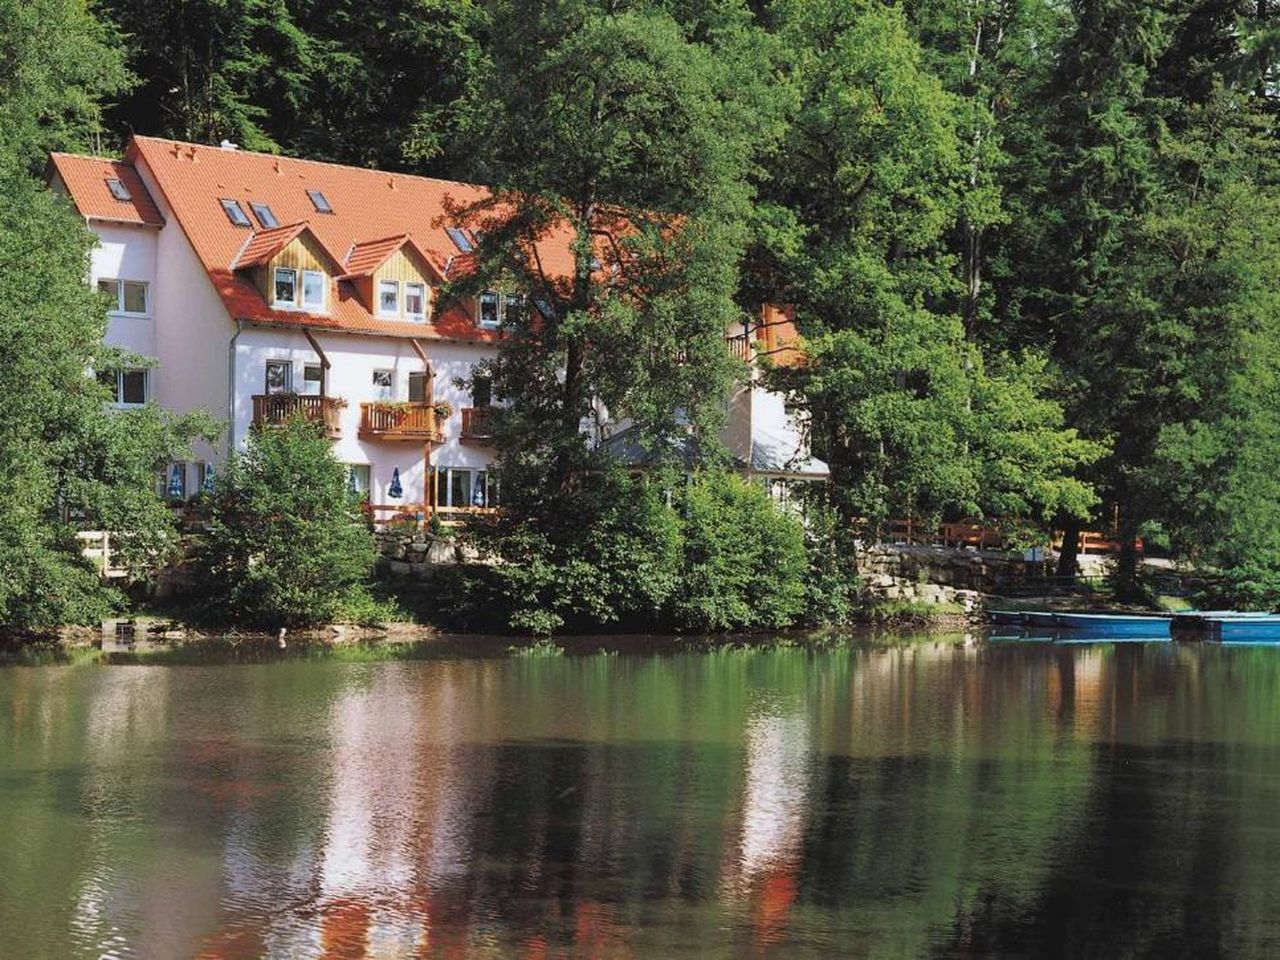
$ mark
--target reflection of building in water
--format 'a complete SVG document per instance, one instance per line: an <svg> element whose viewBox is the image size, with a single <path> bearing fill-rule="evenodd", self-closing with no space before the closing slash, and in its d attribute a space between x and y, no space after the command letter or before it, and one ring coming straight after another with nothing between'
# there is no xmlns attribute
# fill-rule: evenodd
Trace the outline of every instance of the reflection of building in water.
<svg viewBox="0 0 1280 960"><path fill-rule="evenodd" d="M746 764L741 833L736 862L726 865L723 882L727 895L750 899L755 939L760 944L776 941L781 935L796 893L810 789L810 727L805 714L757 716L747 722Z"/></svg>
<svg viewBox="0 0 1280 960"><path fill-rule="evenodd" d="M400 670L387 664L356 677L332 700L325 729L329 779L316 785L324 811L287 867L263 835L273 827L253 804L239 810L224 847L223 908L217 929L203 940L201 958L260 957L384 958L422 956L466 956L470 901L464 889L471 850L475 795L485 792L488 766L467 750L474 691L462 689L462 676L477 676L472 664L443 665L431 670ZM263 890L272 891L271 902L264 903Z"/></svg>

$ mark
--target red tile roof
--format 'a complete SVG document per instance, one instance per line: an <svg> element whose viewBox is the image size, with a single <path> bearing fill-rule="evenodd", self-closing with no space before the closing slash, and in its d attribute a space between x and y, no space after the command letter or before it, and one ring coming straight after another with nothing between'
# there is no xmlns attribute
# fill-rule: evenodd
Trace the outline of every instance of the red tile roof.
<svg viewBox="0 0 1280 960"><path fill-rule="evenodd" d="M406 246L436 274L438 279L445 279L444 268L418 246L408 234L400 234L395 236L354 244L347 254L343 265L345 272L344 277L362 277L371 275L396 251Z"/></svg>
<svg viewBox="0 0 1280 960"><path fill-rule="evenodd" d="M250 234L231 265L235 269L241 269L265 263L291 241L304 231L310 231L306 223L296 223L258 231Z"/></svg>
<svg viewBox="0 0 1280 960"><path fill-rule="evenodd" d="M164 219L134 168L127 163L101 158L52 153L49 162L51 168L61 179L79 213L86 218L158 227L164 225ZM131 196L130 200L118 200L110 191L106 182L111 179L119 180Z"/></svg>
<svg viewBox="0 0 1280 960"><path fill-rule="evenodd" d="M126 151L126 162L146 166L233 318L266 323L323 327L371 333L488 341L497 340L497 331L479 329L459 304L434 317L430 325L377 319L343 282L329 317L272 310L251 281L231 268L245 243L245 229L231 224L218 200L222 198L267 203L281 223L305 224L338 264L360 247L362 263L399 238L412 243L427 261L443 273L459 253L445 231L457 221L454 212L488 196L487 189L463 183L285 157L135 136ZM571 276L573 263L567 228L538 242L537 255L549 275ZM334 212L319 214L306 191L321 190Z"/></svg>

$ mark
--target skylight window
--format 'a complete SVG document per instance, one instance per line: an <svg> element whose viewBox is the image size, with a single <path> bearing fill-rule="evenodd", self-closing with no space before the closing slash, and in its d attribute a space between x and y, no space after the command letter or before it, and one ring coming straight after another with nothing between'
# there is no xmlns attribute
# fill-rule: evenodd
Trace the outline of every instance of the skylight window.
<svg viewBox="0 0 1280 960"><path fill-rule="evenodd" d="M119 178L107 178L106 183L107 187L112 196L117 200L126 202L132 200L131 194L127 188Z"/></svg>
<svg viewBox="0 0 1280 960"><path fill-rule="evenodd" d="M308 189L307 193L317 212L328 214L334 212L324 193L317 189Z"/></svg>
<svg viewBox="0 0 1280 960"><path fill-rule="evenodd" d="M455 245L461 252L466 253L472 252L474 248L471 240L462 229L454 227L447 227L446 232Z"/></svg>
<svg viewBox="0 0 1280 960"><path fill-rule="evenodd" d="M231 223L237 226L244 227L251 227L251 222L238 201L231 199L223 198L219 201Z"/></svg>
<svg viewBox="0 0 1280 960"><path fill-rule="evenodd" d="M251 202L250 206L262 227L266 229L276 228L280 223L271 209L267 204L258 202Z"/></svg>

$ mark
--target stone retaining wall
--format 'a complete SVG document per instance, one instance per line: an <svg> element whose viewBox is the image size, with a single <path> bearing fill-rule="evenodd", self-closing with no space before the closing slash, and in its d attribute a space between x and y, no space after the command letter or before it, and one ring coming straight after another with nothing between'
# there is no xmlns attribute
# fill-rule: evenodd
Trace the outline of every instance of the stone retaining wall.
<svg viewBox="0 0 1280 960"><path fill-rule="evenodd" d="M881 599L925 603L956 603L972 610L981 605L981 595L1013 582L1019 582L1026 578L1027 566L1019 556L1000 552L906 544L867 546L857 555L857 568L866 592Z"/></svg>
<svg viewBox="0 0 1280 960"><path fill-rule="evenodd" d="M426 579L432 569L444 565L475 562L477 558L474 549L462 547L454 538L438 538L424 531L408 533L383 530L375 533L379 569L394 576Z"/></svg>

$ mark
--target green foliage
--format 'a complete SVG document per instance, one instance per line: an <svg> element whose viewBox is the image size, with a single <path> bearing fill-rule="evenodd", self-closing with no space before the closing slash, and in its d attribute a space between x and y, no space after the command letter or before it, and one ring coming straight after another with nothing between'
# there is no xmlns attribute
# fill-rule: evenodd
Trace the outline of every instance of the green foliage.
<svg viewBox="0 0 1280 960"><path fill-rule="evenodd" d="M114 32L84 0L0 0L0 48L3 52L4 69L0 71L0 164L14 171L37 172L44 166L49 150L86 149L101 133L101 103L123 91L130 81Z"/></svg>
<svg viewBox="0 0 1280 960"><path fill-rule="evenodd" d="M312 624L348 618L377 619L377 610L371 607L365 587L375 560L373 538L348 490L346 467L334 458L331 445L315 425L299 418L282 427L253 432L244 453L235 454L217 480L209 505L208 536L197 565L207 590L207 613L215 620L267 626Z"/></svg>
<svg viewBox="0 0 1280 960"><path fill-rule="evenodd" d="M647 479L629 476L614 467L583 476L566 493L546 499L538 516L505 515L488 531L473 531L468 535L499 562L488 571L445 586L446 605L459 607L462 620L474 626L495 610L504 610L505 628L536 634L599 629L612 626L703 631L750 630L794 625L806 616L811 595L806 580L809 564L803 528L796 518L778 510L761 487L729 474L709 473L684 481L673 476ZM813 589L835 585L844 571L831 559ZM830 599L815 614L825 617L832 608Z"/></svg>
<svg viewBox="0 0 1280 960"><path fill-rule="evenodd" d="M557 488L587 461L581 423L601 408L631 419L646 439L657 443L691 429L709 449L715 445L724 391L735 368L723 347L724 330L742 315L733 299L750 195L748 179L757 150L767 149L778 132L765 75L768 62L743 2L726 0L683 11L655 1L617 5L596 0L561 0L546 5L495 1L483 75L459 108L455 136L470 160L466 173L497 188L495 198L460 212L484 231L470 288L495 284L526 292L546 309L506 318L510 337L489 370L495 392L511 404L494 423L506 490ZM551 269L531 248L556 230L571 241L572 267Z"/></svg>
<svg viewBox="0 0 1280 960"><path fill-rule="evenodd" d="M808 341L809 363L775 372L773 381L812 414L814 449L832 465L837 505L844 516L877 527L892 518L998 514L1011 521L1041 522L1057 511L1083 515L1093 504L1092 494L1072 473L1100 452L1064 428L1062 407L1045 399L1044 363L993 354L988 365L973 334L975 266L955 248L957 235L970 245L970 230L984 230L1002 219L996 188L980 163L994 140L979 149L972 126L989 123L986 107L945 88L925 67L926 58L901 10L838 0L779 5L796 96L785 151L771 170L767 189L775 207L757 253L774 271L772 297L795 299Z"/></svg>
<svg viewBox="0 0 1280 960"><path fill-rule="evenodd" d="M84 283L92 236L61 202L21 172L0 173L0 356L0 394L6 398L0 409L0 626L28 628L97 621L119 600L82 558L73 535L76 529L108 530L134 576L142 577L167 556L174 542L173 522L167 508L154 492L154 465L185 455L188 439L210 432L207 418L172 418L154 409L125 413L109 410L106 390L85 370L110 366L112 355L101 346L107 318L100 297Z"/></svg>
<svg viewBox="0 0 1280 960"><path fill-rule="evenodd" d="M664 504L654 488L615 469L584 476L574 487L545 500L536 518L507 513L481 542L502 561L494 571L497 599L508 611L509 627L534 634L549 634L565 628L655 621L680 584L680 530L677 516Z"/></svg>
<svg viewBox="0 0 1280 960"><path fill-rule="evenodd" d="M671 609L674 622L681 630L706 631L777 628L794 624L804 615L807 601L806 576L808 565L803 529L797 519L779 511L762 488L733 474L707 473L692 479L680 499L683 518L683 567L680 589L672 596Z"/></svg>

